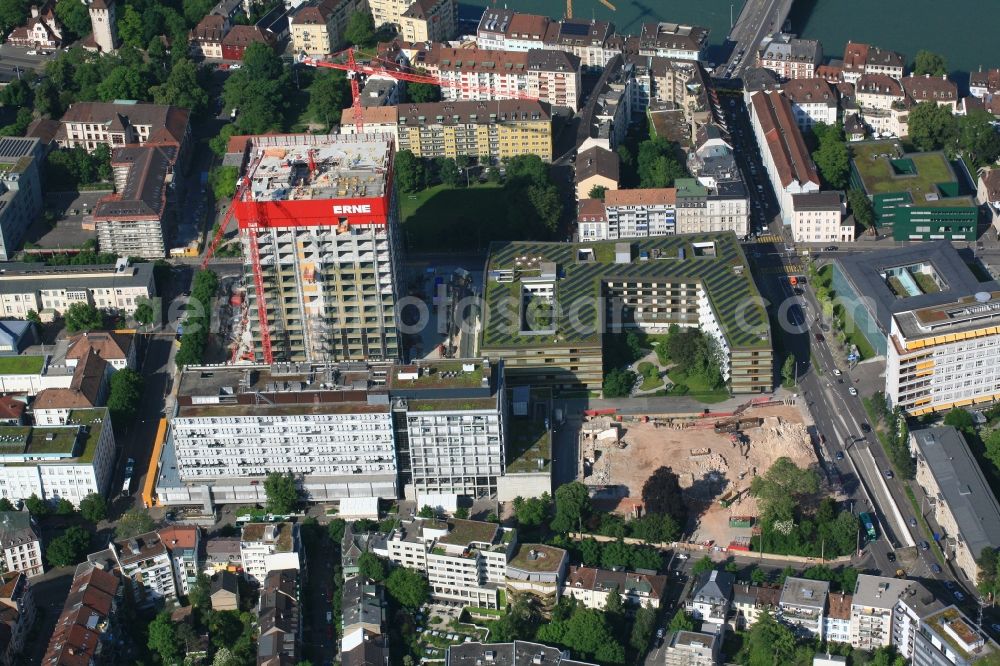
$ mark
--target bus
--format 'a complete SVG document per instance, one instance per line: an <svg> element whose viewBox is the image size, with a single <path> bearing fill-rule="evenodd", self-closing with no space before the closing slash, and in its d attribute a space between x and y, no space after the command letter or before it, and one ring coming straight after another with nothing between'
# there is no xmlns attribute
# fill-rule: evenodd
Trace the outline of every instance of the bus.
<svg viewBox="0 0 1000 666"><path fill-rule="evenodd" d="M865 530L868 541L873 541L877 539L877 535L873 521L870 515L865 512L863 512L858 515Z"/></svg>

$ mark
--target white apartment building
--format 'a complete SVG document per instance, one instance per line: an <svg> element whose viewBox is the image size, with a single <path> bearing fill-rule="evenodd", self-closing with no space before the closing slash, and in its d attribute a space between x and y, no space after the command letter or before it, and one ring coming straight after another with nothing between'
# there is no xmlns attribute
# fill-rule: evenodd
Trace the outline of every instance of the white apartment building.
<svg viewBox="0 0 1000 666"><path fill-rule="evenodd" d="M90 153L103 143L113 148L133 144L159 143L172 143L180 147L182 151L190 132L189 120L190 110L165 105L131 102L77 102L69 107L59 121L60 126L55 137L56 143L62 148L83 147Z"/></svg>
<svg viewBox="0 0 1000 666"><path fill-rule="evenodd" d="M200 529L195 526L175 525L158 530L160 537L170 555L177 588L182 595L187 595L196 581L199 571L199 559Z"/></svg>
<svg viewBox="0 0 1000 666"><path fill-rule="evenodd" d="M668 636L664 651L664 660L665 666L717 666L719 662L720 645L723 637L714 633L690 631L674 631Z"/></svg>
<svg viewBox="0 0 1000 666"><path fill-rule="evenodd" d="M3 572L22 572L29 578L44 573L44 561L42 555L41 540L32 527L30 516L27 511L13 511L11 512L0 512L0 548L3 552L3 558L0 562Z"/></svg>
<svg viewBox="0 0 1000 666"><path fill-rule="evenodd" d="M703 623L703 629L708 625L724 625L727 620L733 595L733 588L734 576L730 573L713 569L700 575L693 586L691 596L686 603L686 610Z"/></svg>
<svg viewBox="0 0 1000 666"><path fill-rule="evenodd" d="M243 569L247 577L259 586L263 584L268 573L276 570L297 569L301 567L299 556L301 548L298 524L284 523L249 523L243 526L240 542L240 550Z"/></svg>
<svg viewBox="0 0 1000 666"><path fill-rule="evenodd" d="M823 635L826 641L849 644L851 640L851 612L852 596L842 592L838 594L832 592L827 599L827 608L823 618Z"/></svg>
<svg viewBox="0 0 1000 666"><path fill-rule="evenodd" d="M907 659L912 659L916 637L924 620L944 608L945 604L935 598L933 594L920 583L912 581L905 591L900 597L893 610L891 643L900 655Z"/></svg>
<svg viewBox="0 0 1000 666"><path fill-rule="evenodd" d="M506 9L489 8L484 12L477 30L477 46L481 49L490 49L514 51L527 51L531 49L543 48L546 36L554 20L546 16L521 13Z"/></svg>
<svg viewBox="0 0 1000 666"><path fill-rule="evenodd" d="M111 547L118 565L124 576L133 579L132 591L138 606L153 606L164 600L176 597L178 593L171 559L166 546L156 532L150 532L127 539L114 542Z"/></svg>
<svg viewBox="0 0 1000 666"><path fill-rule="evenodd" d="M753 625L765 611L773 616L777 614L781 591L779 588L750 585L736 585L733 589L733 596L731 606L732 610L735 614L735 628L741 630L745 629Z"/></svg>
<svg viewBox="0 0 1000 666"><path fill-rule="evenodd" d="M42 211L42 192L40 170L45 149L39 138L4 137L0 142L0 261L10 261L21 247L25 233Z"/></svg>
<svg viewBox="0 0 1000 666"><path fill-rule="evenodd" d="M654 56L687 60L700 60L706 46L709 30L703 27L667 22L644 23L641 28L639 39L639 55Z"/></svg>
<svg viewBox="0 0 1000 666"><path fill-rule="evenodd" d="M702 162L704 168L699 171L697 179L675 179L676 197L676 234L725 232L731 231L741 238L749 234L749 219L750 201L744 184L738 175L738 170L731 156L719 158L710 158Z"/></svg>
<svg viewBox="0 0 1000 666"><path fill-rule="evenodd" d="M825 614L830 585L827 581L812 580L788 576L785 580L779 602L779 616L782 622L788 625L802 638L817 638L824 641Z"/></svg>
<svg viewBox="0 0 1000 666"><path fill-rule="evenodd" d="M643 237L672 235L676 233L676 196L677 192L675 188L648 188L650 189L614 190L606 192L604 201L605 217L604 224L588 225L586 237L581 229L581 239L592 237L596 240L612 240ZM590 236L591 232L596 232L597 236Z"/></svg>
<svg viewBox="0 0 1000 666"><path fill-rule="evenodd" d="M751 94L750 113L756 140L761 149L761 156L771 185L777 197L784 224L791 224L793 212L792 195L820 191L819 175L807 149L800 130L794 119L789 100L776 91L766 92L762 91Z"/></svg>
<svg viewBox="0 0 1000 666"><path fill-rule="evenodd" d="M7 426L0 427L0 441L4 442L0 457L0 495L14 502L28 498L33 494L45 500L54 501L65 498L77 506L83 498L92 493L105 495L113 472L112 467L116 452L113 432L106 408L72 410L66 426L38 427L30 428Z"/></svg>
<svg viewBox="0 0 1000 666"><path fill-rule="evenodd" d="M892 644L893 610L897 602L910 584L908 580L861 574L858 578L851 604L851 643L854 648L870 651Z"/></svg>
<svg viewBox="0 0 1000 666"><path fill-rule="evenodd" d="M24 319L29 311L35 311L46 321L63 314L74 302L87 302L98 308L132 314L143 299L148 299L155 295L152 263L130 264L127 259L120 259L116 265L74 266L48 266L32 263L7 263L0 277L0 306L4 315Z"/></svg>
<svg viewBox="0 0 1000 666"><path fill-rule="evenodd" d="M781 88L782 93L789 99L797 123L802 130L810 129L815 123L823 123L832 126L836 125L838 118L838 98L832 85L823 78L797 78L784 83Z"/></svg>
<svg viewBox="0 0 1000 666"><path fill-rule="evenodd" d="M499 608L498 590L503 589L508 563L517 545L516 531L492 523L456 519L442 520L418 518L402 524L391 532L387 540L388 558L395 563L427 574L432 597L447 601L458 601L469 605L493 609Z"/></svg>
<svg viewBox="0 0 1000 666"><path fill-rule="evenodd" d="M853 223L845 225L846 209L846 201L843 193L839 191L825 191L792 195L792 234L795 242L829 243L854 242L855 232Z"/></svg>
<svg viewBox="0 0 1000 666"><path fill-rule="evenodd" d="M1000 652L1000 647L984 630L969 619L956 606L952 605L924 618L915 637L911 665L916 666L970 666L981 661L988 663L995 662Z"/></svg>

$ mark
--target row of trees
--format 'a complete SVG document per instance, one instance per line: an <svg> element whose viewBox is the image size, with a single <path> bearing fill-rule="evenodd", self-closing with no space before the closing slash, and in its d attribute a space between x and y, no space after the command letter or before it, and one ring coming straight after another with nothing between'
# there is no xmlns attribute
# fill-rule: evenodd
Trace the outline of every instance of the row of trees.
<svg viewBox="0 0 1000 666"><path fill-rule="evenodd" d="M195 365L202 362L209 335L211 320L211 310L214 297L218 288L218 280L216 274L209 270L201 270L195 275L186 317L183 323L183 330L179 349L175 357L175 362L179 368L189 365Z"/></svg>
<svg viewBox="0 0 1000 666"><path fill-rule="evenodd" d="M77 147L53 151L46 161L46 181L50 183L58 183L58 188L66 190L74 190L82 185L89 185L99 183L108 183L108 188L111 188L112 171L110 160L111 152L107 144L101 144L91 153L81 147Z"/></svg>
<svg viewBox="0 0 1000 666"><path fill-rule="evenodd" d="M472 164L472 158L462 154L456 158L444 157L430 158L419 158L410 150L404 150L397 153L394 164L396 180L402 191L411 193L420 191L435 183L439 183L450 187L458 187L465 184L467 179L463 174ZM499 182L499 172L493 170L495 181ZM489 157L482 157L480 163L485 164L489 162Z"/></svg>
<svg viewBox="0 0 1000 666"><path fill-rule="evenodd" d="M933 102L924 102L915 106L911 111L908 118L909 139L919 151L943 150L950 155L961 153L966 159L972 171L995 162L1000 155L1000 137L991 124L994 120L992 114L982 109L973 111L964 116L956 117L947 106L938 105Z"/></svg>

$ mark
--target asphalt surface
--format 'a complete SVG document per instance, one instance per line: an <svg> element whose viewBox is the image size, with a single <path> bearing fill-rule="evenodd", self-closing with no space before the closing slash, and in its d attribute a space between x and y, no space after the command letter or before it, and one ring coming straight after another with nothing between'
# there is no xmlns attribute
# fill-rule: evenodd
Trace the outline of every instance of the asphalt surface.
<svg viewBox="0 0 1000 666"><path fill-rule="evenodd" d="M729 76L738 79L746 68L755 66L756 52L762 39L768 35L780 30L786 19L791 8L793 0L748 0L730 34L727 41L736 43L729 60L721 69L725 72L730 72Z"/></svg>
<svg viewBox="0 0 1000 666"><path fill-rule="evenodd" d="M46 50L50 55L27 55L27 51L36 49L25 47L19 47L6 44L0 44L0 81L7 82L26 76L31 76L34 72L42 70L47 63L55 58L56 50Z"/></svg>

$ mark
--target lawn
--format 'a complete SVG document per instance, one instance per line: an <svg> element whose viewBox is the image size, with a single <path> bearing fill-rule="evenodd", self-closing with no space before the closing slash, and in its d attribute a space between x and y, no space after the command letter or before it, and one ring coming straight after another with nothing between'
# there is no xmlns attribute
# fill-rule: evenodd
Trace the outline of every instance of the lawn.
<svg viewBox="0 0 1000 666"><path fill-rule="evenodd" d="M543 421L523 417L510 419L506 469L507 473L541 472L547 470L551 462L551 444L548 430ZM539 468L537 461L540 457L543 461L543 467Z"/></svg>
<svg viewBox="0 0 1000 666"><path fill-rule="evenodd" d="M16 356L0 357L0 375L38 374L42 369L44 362L44 356Z"/></svg>
<svg viewBox="0 0 1000 666"><path fill-rule="evenodd" d="M716 389L709 387L699 375L687 375L677 369L668 371L668 376L676 388L670 392L675 395L683 395L705 403L717 403L727 400L730 396L728 391L725 387ZM685 391L679 387L687 387Z"/></svg>
<svg viewBox="0 0 1000 666"><path fill-rule="evenodd" d="M659 370L657 366L649 362L643 362L637 365L637 369L644 379L639 390L646 391L655 389L662 386L663 382L659 375Z"/></svg>
<svg viewBox="0 0 1000 666"><path fill-rule="evenodd" d="M480 249L494 240L506 240L507 218L507 209L502 188L495 183L476 184L469 188L454 188L444 185L437 185L413 194L400 193L400 209L408 247L415 250L436 251Z"/></svg>
<svg viewBox="0 0 1000 666"><path fill-rule="evenodd" d="M945 158L942 153L912 154L906 155L906 159L911 159L916 169L916 176L897 176L888 159L879 156L885 154L895 155L895 148L891 142L853 144L850 148L855 166L862 178L865 187L869 195L906 191L913 192L915 201L924 202L923 194L937 191L936 187L938 183L955 182L955 178Z"/></svg>
<svg viewBox="0 0 1000 666"><path fill-rule="evenodd" d="M876 355L875 351L861 330L855 323L846 309L843 313L844 331L848 343L856 345L860 360L871 359Z"/></svg>

